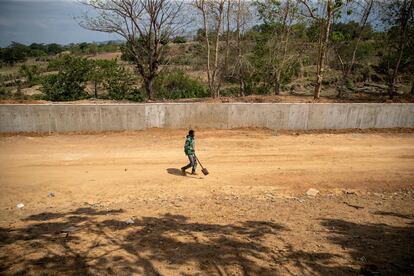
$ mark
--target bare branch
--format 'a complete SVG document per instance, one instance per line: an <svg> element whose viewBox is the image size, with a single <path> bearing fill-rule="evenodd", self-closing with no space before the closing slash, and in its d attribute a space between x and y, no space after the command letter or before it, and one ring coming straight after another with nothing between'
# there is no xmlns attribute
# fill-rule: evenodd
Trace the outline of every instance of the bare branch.
<svg viewBox="0 0 414 276"><path fill-rule="evenodd" d="M93 10L97 14L91 17L85 12L83 16L79 19L79 24L86 29L102 32L112 33L116 33L123 37L127 42L125 49L126 53L132 60L137 70L144 79L145 88L150 99L154 98L152 86L152 82L159 72L159 66L161 61L166 53L164 49L169 40L178 30L183 21L179 19L182 10L183 2L174 0L79 0L79 2L88 8Z"/></svg>

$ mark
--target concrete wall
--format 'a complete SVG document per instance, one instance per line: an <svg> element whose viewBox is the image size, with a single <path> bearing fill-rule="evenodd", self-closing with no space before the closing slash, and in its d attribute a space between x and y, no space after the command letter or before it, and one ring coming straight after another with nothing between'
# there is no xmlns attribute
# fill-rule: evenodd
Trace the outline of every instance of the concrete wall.
<svg viewBox="0 0 414 276"><path fill-rule="evenodd" d="M356 128L393 128L397 127L414 128L414 104L344 104L340 103L336 104L305 104L241 103L217 104L193 103L181 103L163 104L119 104L97 105L54 104L36 105L0 105L0 132L47 132L139 130L147 128L187 128L191 127L206 128L221 128L262 127L274 129L333 129Z"/></svg>

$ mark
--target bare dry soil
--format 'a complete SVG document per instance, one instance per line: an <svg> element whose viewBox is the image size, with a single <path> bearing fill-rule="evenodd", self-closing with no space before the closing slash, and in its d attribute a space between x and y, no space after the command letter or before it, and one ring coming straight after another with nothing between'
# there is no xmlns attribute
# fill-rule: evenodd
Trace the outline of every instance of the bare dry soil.
<svg viewBox="0 0 414 276"><path fill-rule="evenodd" d="M0 274L43 274L191 275L337 275L374 274L393 275L414 274L414 133L279 133L263 130L197 130L197 153L211 175L181 176L179 169L187 161L182 148L186 130L148 130L139 132L37 136L0 136ZM305 195L310 187L320 192L315 196ZM17 203L24 203L24 208L16 208Z"/></svg>

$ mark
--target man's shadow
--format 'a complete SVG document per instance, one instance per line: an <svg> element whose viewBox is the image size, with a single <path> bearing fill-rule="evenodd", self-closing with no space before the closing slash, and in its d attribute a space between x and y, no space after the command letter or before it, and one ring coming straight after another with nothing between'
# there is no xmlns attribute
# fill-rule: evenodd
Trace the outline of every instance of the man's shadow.
<svg viewBox="0 0 414 276"><path fill-rule="evenodd" d="M173 168L170 168L166 169L168 173L174 175L178 176L182 176L184 177L182 174L181 169ZM201 175L192 175L188 173L187 174L185 177L187 177L198 179L202 179L204 178L199 176Z"/></svg>
<svg viewBox="0 0 414 276"><path fill-rule="evenodd" d="M180 176L183 176L181 170L176 168L168 168L167 171L169 174Z"/></svg>

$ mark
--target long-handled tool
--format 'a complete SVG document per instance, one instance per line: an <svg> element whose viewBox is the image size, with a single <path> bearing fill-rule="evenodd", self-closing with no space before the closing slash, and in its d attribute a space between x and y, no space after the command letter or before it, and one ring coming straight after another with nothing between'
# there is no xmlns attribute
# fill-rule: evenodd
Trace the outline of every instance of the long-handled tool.
<svg viewBox="0 0 414 276"><path fill-rule="evenodd" d="M199 160L197 156L195 156L195 157L197 161L200 165L202 169L203 170L201 170L204 175L208 175L209 173L207 169L208 168L204 168Z"/></svg>

